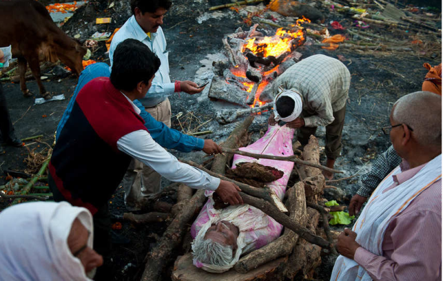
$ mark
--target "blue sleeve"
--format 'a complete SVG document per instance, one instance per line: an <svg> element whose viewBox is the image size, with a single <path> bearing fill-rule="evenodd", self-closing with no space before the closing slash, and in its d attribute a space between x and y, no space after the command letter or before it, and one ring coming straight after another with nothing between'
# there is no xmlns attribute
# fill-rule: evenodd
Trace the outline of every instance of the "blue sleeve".
<svg viewBox="0 0 443 281"><path fill-rule="evenodd" d="M63 128L69 117L75 102L76 96L85 85L92 80L99 77L110 77L110 73L109 66L105 63L96 63L86 67L81 73L76 88L72 97L57 127L56 134L56 140L57 140Z"/></svg>
<svg viewBox="0 0 443 281"><path fill-rule="evenodd" d="M170 149L175 149L182 152L189 152L195 150L202 150L204 146L204 140L191 136L182 133L174 129L169 128L163 123L156 120L147 112L143 106L138 100L134 100L134 104L141 109L140 116L145 120L145 126L154 140L163 147Z"/></svg>

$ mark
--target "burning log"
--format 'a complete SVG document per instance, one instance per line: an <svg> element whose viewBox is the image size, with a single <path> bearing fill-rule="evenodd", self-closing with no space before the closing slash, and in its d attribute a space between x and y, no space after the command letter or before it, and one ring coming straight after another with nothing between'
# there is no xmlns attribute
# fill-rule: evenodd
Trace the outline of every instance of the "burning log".
<svg viewBox="0 0 443 281"><path fill-rule="evenodd" d="M292 251L296 244L299 236L291 230L286 228L283 235L276 240L261 248L252 252L239 260L234 267L237 272L246 273L255 268L270 261L272 261L280 257L289 255ZM307 221L306 204L303 183L299 182L294 185L294 187L287 190L288 198L288 209L290 209L290 219L298 223L303 226L305 226Z"/></svg>
<svg viewBox="0 0 443 281"><path fill-rule="evenodd" d="M221 124L226 124L234 122L236 119L242 116L256 113L269 110L273 107L273 103L267 103L266 105L259 107L251 108L240 110L232 110L230 109L222 110L216 113L215 119Z"/></svg>
<svg viewBox="0 0 443 281"><path fill-rule="evenodd" d="M188 223L192 218L202 207L206 199L204 194L204 190L198 190L191 199L189 199L182 210L172 221L165 232L162 238L158 242L157 246L149 253L147 254L145 259L147 262L141 280L144 281L156 281L160 279L161 273L164 267L169 261L170 255L173 251L181 242L185 232L186 232ZM245 133L246 133L254 118L250 117L237 127L233 131L227 140L224 144L225 147L236 148L240 145L239 141ZM224 173L226 164L227 156L223 155L217 155L211 170L218 173Z"/></svg>

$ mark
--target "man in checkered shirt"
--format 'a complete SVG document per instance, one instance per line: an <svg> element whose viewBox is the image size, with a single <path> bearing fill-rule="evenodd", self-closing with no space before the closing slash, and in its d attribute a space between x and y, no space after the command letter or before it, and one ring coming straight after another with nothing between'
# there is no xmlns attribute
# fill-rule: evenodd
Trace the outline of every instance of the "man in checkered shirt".
<svg viewBox="0 0 443 281"><path fill-rule="evenodd" d="M280 120L286 122L288 127L299 129L297 137L303 146L308 143L309 137L315 133L318 126L326 126L326 141L325 152L327 156L327 167L333 168L335 161L340 155L342 147L341 141L346 109L346 101L347 101L351 78L350 73L346 66L338 60L324 55L314 55L305 59L291 67L275 80L272 87L272 92L276 94L275 100L274 112L270 119L270 125ZM328 179L332 179L333 174L329 172L323 172ZM279 88L283 89L283 93L277 94Z"/></svg>

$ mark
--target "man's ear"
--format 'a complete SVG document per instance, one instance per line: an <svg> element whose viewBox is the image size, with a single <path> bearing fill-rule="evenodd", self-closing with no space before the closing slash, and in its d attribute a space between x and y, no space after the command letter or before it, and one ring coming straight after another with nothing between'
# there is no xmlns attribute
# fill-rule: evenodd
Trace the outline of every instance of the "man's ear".
<svg viewBox="0 0 443 281"><path fill-rule="evenodd" d="M144 82L142 81L141 81L137 83L136 90L140 93L144 92L143 91Z"/></svg>
<svg viewBox="0 0 443 281"><path fill-rule="evenodd" d="M402 142L401 142L403 146L404 146L410 141L412 136L411 133L411 132L407 125L403 124L402 125L404 133L403 137Z"/></svg>
<svg viewBox="0 0 443 281"><path fill-rule="evenodd" d="M141 10L140 11L139 7L135 7L134 10L134 14L135 16L139 16L142 15Z"/></svg>

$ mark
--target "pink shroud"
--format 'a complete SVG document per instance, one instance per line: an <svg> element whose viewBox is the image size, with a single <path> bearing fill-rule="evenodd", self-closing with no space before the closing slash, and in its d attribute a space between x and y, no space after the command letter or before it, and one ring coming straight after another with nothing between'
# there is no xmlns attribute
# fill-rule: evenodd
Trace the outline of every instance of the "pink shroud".
<svg viewBox="0 0 443 281"><path fill-rule="evenodd" d="M254 143L246 147L240 148L240 150L258 154L272 155L277 156L293 156L292 141L294 133L294 129L287 128L286 126L281 127L277 125L275 126L269 126L267 132L263 137ZM252 219L256 216L254 213L261 212L250 205L249 211L240 215L244 220L249 222L247 229L239 227L245 234L246 249L243 250L243 254L262 247L279 237L283 226L267 215L267 224L263 225L263 219L255 225L250 225ZM281 200L283 199L288 181L295 163L289 162L266 159L257 159L240 155L234 155L233 168L239 163L244 162L257 162L263 165L276 168L284 172L283 177L273 182L267 184L276 194ZM194 239L203 225L209 221L210 217L214 217L218 215L218 211L213 208L212 200L208 200L191 228L191 234ZM209 196L213 193L210 191L206 191L206 196ZM230 208L224 210L232 209Z"/></svg>

